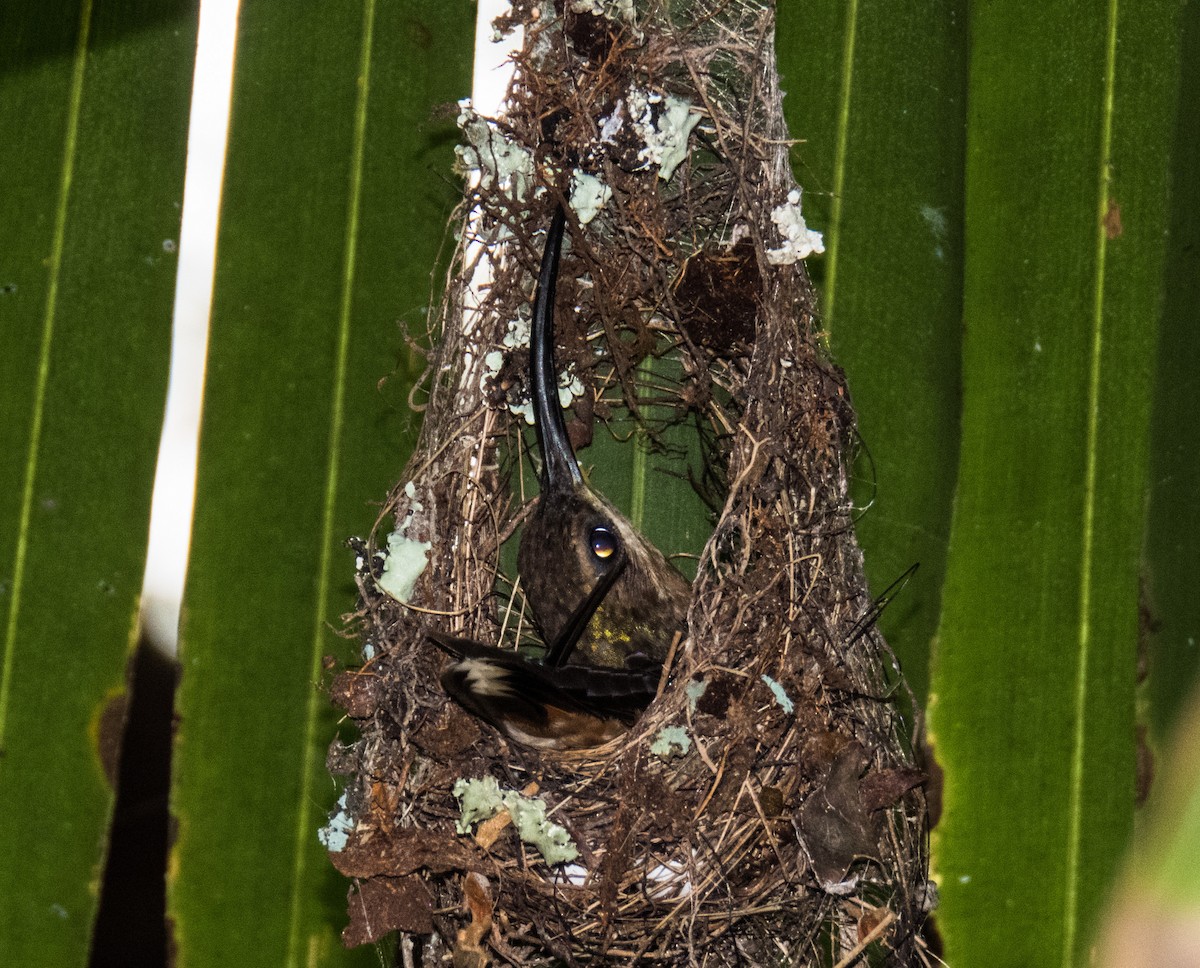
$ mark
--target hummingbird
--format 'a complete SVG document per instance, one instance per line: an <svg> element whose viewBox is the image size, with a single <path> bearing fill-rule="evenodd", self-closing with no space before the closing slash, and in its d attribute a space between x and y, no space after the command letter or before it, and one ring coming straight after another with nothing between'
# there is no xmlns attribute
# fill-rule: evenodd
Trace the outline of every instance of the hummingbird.
<svg viewBox="0 0 1200 968"><path fill-rule="evenodd" d="M656 695L663 664L676 637L685 633L690 585L614 506L587 485L576 461L559 401L554 349L555 290L566 220L562 206L557 207L548 231L536 289L530 352L530 382L537 441L542 460L539 501L523 531L518 552L518 570L535 626L548 650L540 664L511 651L430 631L429 638L456 661L441 676L443 688L464 707L518 742L541 749L577 749L598 746L624 732Z"/></svg>
<svg viewBox="0 0 1200 968"><path fill-rule="evenodd" d="M676 633L684 632L691 585L618 509L586 484L572 449L558 395L557 369L554 358L554 314L555 292L566 214L559 205L548 230L535 299L530 351L530 381L537 441L542 460L539 501L523 531L518 553L518 571L535 626L545 642L556 641L584 590L610 571L620 550L626 563L573 647L589 665L617 668L647 660L663 664Z"/></svg>

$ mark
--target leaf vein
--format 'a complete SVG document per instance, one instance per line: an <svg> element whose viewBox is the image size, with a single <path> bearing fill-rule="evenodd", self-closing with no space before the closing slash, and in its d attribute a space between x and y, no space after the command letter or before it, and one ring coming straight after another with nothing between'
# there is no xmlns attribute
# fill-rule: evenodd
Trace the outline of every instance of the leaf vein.
<svg viewBox="0 0 1200 968"><path fill-rule="evenodd" d="M844 187L846 175L854 60L856 47L856 31L859 0L851 0L846 6L846 21L843 37L841 84L839 94L834 173L829 225L826 232L825 279L823 290L823 321L827 331L831 328L836 308L836 284Z"/></svg>
<svg viewBox="0 0 1200 968"><path fill-rule="evenodd" d="M27 452L19 515L2 664L0 668L0 750L4 746L23 585L44 412L49 384L49 373L70 196L77 151L93 1L83 0L80 6L80 25L75 47L57 202L49 263L49 275Z"/></svg>
<svg viewBox="0 0 1200 968"><path fill-rule="evenodd" d="M1109 203L1109 174L1113 127L1118 0L1109 0L1106 44L1105 87L1097 187L1096 270L1094 282L1090 358L1080 580L1077 664L1075 680L1074 717L1068 812L1068 831L1062 964L1066 968L1075 964L1075 951L1079 928L1079 903L1084 771L1089 654L1092 642L1090 620L1093 575L1096 487L1098 470L1099 404L1102 368L1104 296L1107 242L1104 218Z"/></svg>
<svg viewBox="0 0 1200 968"><path fill-rule="evenodd" d="M365 159L367 113L376 0L364 0L359 69L349 176L350 181L338 326L338 342L335 361L325 488L321 534L322 546L317 578L316 608L313 618L310 676L313 683L305 713L306 737L302 767L290 905L288 950L286 964L292 968L299 968L303 954L310 950L304 938L305 924L300 912L306 895L303 888L306 860L311 846L308 841L316 835L312 819L313 806L308 795L318 764L324 760L312 755L322 696L315 686L321 675L322 637L328 600L329 577L332 567L332 540L339 481L338 468L341 452L341 436L345 420L345 383L348 370L351 319Z"/></svg>

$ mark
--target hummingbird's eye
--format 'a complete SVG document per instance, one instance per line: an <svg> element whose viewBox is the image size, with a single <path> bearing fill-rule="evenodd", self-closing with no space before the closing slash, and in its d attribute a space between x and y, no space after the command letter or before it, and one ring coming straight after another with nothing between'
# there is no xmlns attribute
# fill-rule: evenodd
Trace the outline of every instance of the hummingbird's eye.
<svg viewBox="0 0 1200 968"><path fill-rule="evenodd" d="M599 559L608 559L615 553L617 546L617 537L612 531L605 527L596 527L591 530L589 538L590 548L593 556Z"/></svg>

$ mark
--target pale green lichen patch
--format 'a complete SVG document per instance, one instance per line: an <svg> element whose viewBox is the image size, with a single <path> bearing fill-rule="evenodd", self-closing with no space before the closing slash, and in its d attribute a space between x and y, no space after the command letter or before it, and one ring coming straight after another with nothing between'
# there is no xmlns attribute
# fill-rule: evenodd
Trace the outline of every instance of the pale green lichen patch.
<svg viewBox="0 0 1200 968"><path fill-rule="evenodd" d="M461 815L456 824L456 832L461 835L469 833L474 824L493 816L503 808L503 801L497 781L491 777L485 777L481 779L461 779L456 782L453 792L455 797L460 801Z"/></svg>
<svg viewBox="0 0 1200 968"><path fill-rule="evenodd" d="M669 181L677 167L686 158L689 136L700 120L700 114L692 112L692 103L674 96L647 92L634 88L629 91L628 106L635 131L645 144L639 153L639 158L650 165L658 166L660 179Z"/></svg>
<svg viewBox="0 0 1200 968"><path fill-rule="evenodd" d="M793 702L781 684L768 675L764 674L761 677L762 681L770 688L779 706L789 715L793 712L795 707Z"/></svg>
<svg viewBox="0 0 1200 968"><path fill-rule="evenodd" d="M549 865L572 861L578 857L578 851L564 828L548 820L545 801L538 799L527 799L512 791L505 801L521 840L536 847Z"/></svg>
<svg viewBox="0 0 1200 968"><path fill-rule="evenodd" d="M584 386L572 367L568 366L559 376L559 388L558 392L560 404L564 409L570 406L574 399L583 395Z"/></svg>
<svg viewBox="0 0 1200 968"><path fill-rule="evenodd" d="M689 712L694 713L696 710L698 702L703 696L707 689L709 684L707 679L694 680L689 682L685 690L686 697L688 702Z"/></svg>
<svg viewBox="0 0 1200 968"><path fill-rule="evenodd" d="M485 374L484 379L493 378L499 373L504 361L504 355L502 351L496 350L488 352L484 357Z"/></svg>
<svg viewBox="0 0 1200 968"><path fill-rule="evenodd" d="M468 834L475 823L488 819L506 808L520 839L538 850L549 866L574 860L578 857L578 852L565 828L549 820L546 815L547 805L543 799L523 797L518 791L502 789L493 777L486 777L478 779L461 779L456 782L453 792L461 806L461 817L455 824L458 834Z"/></svg>
<svg viewBox="0 0 1200 968"><path fill-rule="evenodd" d="M428 565L428 553L432 546L431 542L424 542L412 539L397 531L389 535L387 541L387 554L382 574L378 580L378 587L399 602L408 602L412 595L415 583Z"/></svg>
<svg viewBox="0 0 1200 968"><path fill-rule="evenodd" d="M651 753L664 759L668 759L674 756L687 754L691 750L692 740L684 728L679 726L666 726L659 730L650 748Z"/></svg>
<svg viewBox="0 0 1200 968"><path fill-rule="evenodd" d="M509 403L508 408L510 412L516 416L524 418L525 422L529 425L533 425L535 421L533 409L533 405L531 401L526 401L518 404Z"/></svg>
<svg viewBox="0 0 1200 968"><path fill-rule="evenodd" d="M499 188L506 190L516 201L524 200L532 182L534 171L534 158L527 149L513 141L492 122L476 113L471 107L468 99L459 102L460 111L457 121L467 143L455 147L459 171L468 177L477 171L483 189Z"/></svg>
<svg viewBox="0 0 1200 968"><path fill-rule="evenodd" d="M579 169L575 169L572 175L571 184L570 205L575 212L581 225L590 223L612 197L612 189L598 178Z"/></svg>
<svg viewBox="0 0 1200 968"><path fill-rule="evenodd" d="M571 0L570 9L576 13L586 13L604 17L615 22L623 22L633 23L635 16L635 9L634 0Z"/></svg>
<svg viewBox="0 0 1200 968"><path fill-rule="evenodd" d="M793 264L815 253L824 253L824 246L822 234L809 229L801 212L801 193L798 188L789 192L786 202L772 209L771 218L783 239L783 246L767 250L768 262L773 265Z"/></svg>
<svg viewBox="0 0 1200 968"><path fill-rule="evenodd" d="M349 836L355 829L356 823L353 817L349 814L347 806L347 796L344 792L337 802L339 809L326 826L319 829L317 835L319 840L328 851L336 853L344 850L348 842Z"/></svg>
<svg viewBox="0 0 1200 968"><path fill-rule="evenodd" d="M531 334L531 320L529 310L521 309L516 319L510 320L501 344L509 351L528 348ZM489 396L493 383L500 375L508 358L505 350L495 349L485 353L482 360L483 366L479 381L480 391ZM559 373L559 385L558 392L560 404L563 408L569 407L575 399L583 395L585 388L572 365ZM534 422L532 400L515 398L515 392L513 398L503 399L496 405L524 419L531 426Z"/></svg>
<svg viewBox="0 0 1200 968"><path fill-rule="evenodd" d="M504 346L511 349L528 347L530 342L532 311L530 307L524 305L519 308L517 318L509 321L505 335L502 341Z"/></svg>

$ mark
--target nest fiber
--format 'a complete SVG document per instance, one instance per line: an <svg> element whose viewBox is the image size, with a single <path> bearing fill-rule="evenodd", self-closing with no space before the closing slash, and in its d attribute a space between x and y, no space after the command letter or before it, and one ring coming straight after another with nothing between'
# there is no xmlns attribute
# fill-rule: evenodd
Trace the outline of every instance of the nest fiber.
<svg viewBox="0 0 1200 968"><path fill-rule="evenodd" d="M928 908L925 801L895 696L903 688L885 643L872 625L847 485L855 421L843 375L822 351L804 258L821 244L805 225L790 168L773 52L773 9L749 2L518 1L496 30L524 29L523 47L502 118L482 118L463 104L461 163L470 186L457 225L458 244L435 326L420 444L387 503L377 535L357 548L364 665L336 677L333 696L359 727L359 739L330 749L330 769L348 778L341 811L326 833L332 860L352 881L347 944L402 933L406 958L459 964L870 965L922 963L920 929ZM658 698L628 733L602 748L569 754L533 751L510 742L448 700L438 680L447 660L424 636L431 629L512 647L531 640L509 549L533 497L527 451L527 325L545 228L559 203L567 204L570 246L559 274L557 360L571 408L569 431L586 468L591 440L611 442L621 426L638 426L634 447L654 448L689 434L702 462L691 481L712 507L712 529L697 563L686 637L673 649Z"/></svg>

